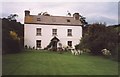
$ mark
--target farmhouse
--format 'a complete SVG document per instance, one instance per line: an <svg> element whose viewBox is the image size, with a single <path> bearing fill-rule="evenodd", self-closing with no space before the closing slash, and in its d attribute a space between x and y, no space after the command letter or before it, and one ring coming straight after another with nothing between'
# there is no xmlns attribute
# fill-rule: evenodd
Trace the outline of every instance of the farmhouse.
<svg viewBox="0 0 120 77"><path fill-rule="evenodd" d="M51 48L52 46L55 49L57 49L59 46L66 47L68 46L73 47L80 42L80 40L82 36L82 24L79 19L79 13L74 13L73 16L59 16L43 15L30 15L30 11L29 10L25 10L24 28L24 45L29 47L39 49L43 49L47 47Z"/></svg>

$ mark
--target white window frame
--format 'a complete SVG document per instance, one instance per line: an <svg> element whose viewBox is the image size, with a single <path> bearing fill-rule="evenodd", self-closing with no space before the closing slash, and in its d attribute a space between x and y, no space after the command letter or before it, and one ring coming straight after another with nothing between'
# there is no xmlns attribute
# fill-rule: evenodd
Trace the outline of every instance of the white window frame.
<svg viewBox="0 0 120 77"><path fill-rule="evenodd" d="M41 33L42 29L40 28L36 28L36 36L41 36Z"/></svg>
<svg viewBox="0 0 120 77"><path fill-rule="evenodd" d="M67 29L67 36L72 36L72 29Z"/></svg>
<svg viewBox="0 0 120 77"><path fill-rule="evenodd" d="M52 29L52 34L53 36L57 36L57 29Z"/></svg>
<svg viewBox="0 0 120 77"><path fill-rule="evenodd" d="M67 41L68 46L72 47L72 41ZM71 42L71 46L70 44Z"/></svg>
<svg viewBox="0 0 120 77"><path fill-rule="evenodd" d="M36 40L36 48L41 48L41 40Z"/></svg>

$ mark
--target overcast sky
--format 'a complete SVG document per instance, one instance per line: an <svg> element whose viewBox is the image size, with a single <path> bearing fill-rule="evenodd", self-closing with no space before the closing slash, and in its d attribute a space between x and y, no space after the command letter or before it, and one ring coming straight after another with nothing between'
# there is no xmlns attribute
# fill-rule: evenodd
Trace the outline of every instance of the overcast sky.
<svg viewBox="0 0 120 77"><path fill-rule="evenodd" d="M32 0L28 1L30 2L23 2L25 1L19 2L12 2L14 1L3 2L1 7L2 7L2 12L1 10L0 14L2 14L2 17L6 17L11 14L18 14L17 20L20 22L24 23L24 11L26 10L30 10L31 15L36 15L41 12L47 12L52 15L55 16L65 16L67 15L67 11L68 11L72 14L76 12L80 13L83 16L87 18L85 19L89 22L87 23L101 22L105 22L109 25L116 24L118 24L118 2L114 2L110 1L112 2L105 1L107 2L102 1L104 2L81 2L77 1L63 2L60 1L56 2L52 1L54 2L41 2L35 1L37 2L32 2Z"/></svg>

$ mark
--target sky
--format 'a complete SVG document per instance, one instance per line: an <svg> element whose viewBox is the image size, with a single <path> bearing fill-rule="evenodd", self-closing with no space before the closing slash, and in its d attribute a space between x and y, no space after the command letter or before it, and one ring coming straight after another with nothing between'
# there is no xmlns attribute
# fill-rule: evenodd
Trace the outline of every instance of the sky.
<svg viewBox="0 0 120 77"><path fill-rule="evenodd" d="M107 25L113 25L118 24L118 3L117 1L119 0L103 0L89 1L83 0L85 1L71 0L67 1L63 0L54 1L54 0L50 2L51 1L46 0L42 1L42 0L41 1L35 0L29 0L29 2L23 1L25 0L19 1L21 0L13 1L15 0L9 1L11 0L5 0L7 1L2 1L2 3L0 7L2 8L0 12L1 15L0 18L2 17L6 17L10 15L11 14L18 14L17 21L18 19L18 22L24 23L24 11L26 10L30 10L30 14L32 15L36 15L41 12L48 12L50 15L55 16L66 16L68 12L67 12L68 10L71 14L75 14L73 13L77 12L81 15L85 17L86 17L86 21L90 24L98 22L102 22L102 23L106 22Z"/></svg>

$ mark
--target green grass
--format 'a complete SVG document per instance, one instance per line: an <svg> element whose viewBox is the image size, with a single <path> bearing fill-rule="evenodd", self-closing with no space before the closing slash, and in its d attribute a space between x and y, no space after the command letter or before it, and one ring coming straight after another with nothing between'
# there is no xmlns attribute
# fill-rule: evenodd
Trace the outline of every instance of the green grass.
<svg viewBox="0 0 120 77"><path fill-rule="evenodd" d="M67 53L60 54L56 52L40 51L28 51L24 52L15 54L11 54L3 55L3 75L118 75L118 63L114 61L98 56L92 56L87 54L83 54L78 56L72 55L73 54L67 52Z"/></svg>

